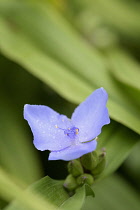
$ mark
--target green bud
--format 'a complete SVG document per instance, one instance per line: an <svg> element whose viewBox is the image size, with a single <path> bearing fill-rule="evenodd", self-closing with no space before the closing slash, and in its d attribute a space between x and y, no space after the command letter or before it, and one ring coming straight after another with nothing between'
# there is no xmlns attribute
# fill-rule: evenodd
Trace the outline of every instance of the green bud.
<svg viewBox="0 0 140 210"><path fill-rule="evenodd" d="M81 157L81 162L84 168L88 170L91 170L97 166L98 160L98 156L96 151L94 151L94 152L86 154Z"/></svg>
<svg viewBox="0 0 140 210"><path fill-rule="evenodd" d="M106 153L104 151L99 157L99 161L97 166L95 167L97 168L95 168L90 172L94 175L92 176L96 176L100 174L101 174L104 169L106 165L106 156L105 158Z"/></svg>
<svg viewBox="0 0 140 210"><path fill-rule="evenodd" d="M71 174L67 176L65 180L63 185L68 191L72 191L76 189L77 187L77 183L75 178L71 175Z"/></svg>
<svg viewBox="0 0 140 210"><path fill-rule="evenodd" d="M77 181L78 185L83 185L85 183L89 185L92 185L94 183L94 179L92 175L88 174L84 173L86 174L83 174L77 178Z"/></svg>
<svg viewBox="0 0 140 210"><path fill-rule="evenodd" d="M76 177L84 173L83 170L82 166L80 162L81 161L75 160L73 160L69 162L68 165L68 172L74 176L75 177Z"/></svg>

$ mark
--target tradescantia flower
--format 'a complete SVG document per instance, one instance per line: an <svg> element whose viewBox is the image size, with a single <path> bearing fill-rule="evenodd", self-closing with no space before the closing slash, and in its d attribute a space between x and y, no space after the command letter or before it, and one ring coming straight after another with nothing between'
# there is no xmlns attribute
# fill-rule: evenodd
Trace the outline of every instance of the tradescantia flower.
<svg viewBox="0 0 140 210"><path fill-rule="evenodd" d="M49 160L56 160L60 159L68 161L71 160L76 159L80 157L85 154L89 153L95 150L97 144L96 137L101 133L101 129L105 124L109 124L110 122L108 111L106 107L108 96L104 88L99 88L93 92L90 96L75 109L72 115L71 120L64 115L58 113L52 109L47 106L39 105L30 105L26 104L24 107L24 117L28 122L30 126L33 133L34 139L34 144L37 149L42 151L46 150L50 150Z"/></svg>

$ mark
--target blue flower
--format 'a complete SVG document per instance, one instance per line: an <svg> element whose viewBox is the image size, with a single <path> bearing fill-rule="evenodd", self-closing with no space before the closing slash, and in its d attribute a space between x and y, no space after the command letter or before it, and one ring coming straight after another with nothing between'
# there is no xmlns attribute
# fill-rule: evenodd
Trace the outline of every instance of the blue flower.
<svg viewBox="0 0 140 210"><path fill-rule="evenodd" d="M37 149L42 151L46 150L50 150L49 160L56 160L60 159L68 161L74 159L76 159L87 153L94 151L96 148L97 143L96 138L101 132L101 128L106 124L110 124L110 120L106 106L108 96L104 88L99 88L93 92L90 96L75 109L72 115L71 120L64 115L58 113L52 109L47 106L39 105L30 105L26 104L24 107L24 117L28 122L30 126L33 133L34 139L34 144Z"/></svg>

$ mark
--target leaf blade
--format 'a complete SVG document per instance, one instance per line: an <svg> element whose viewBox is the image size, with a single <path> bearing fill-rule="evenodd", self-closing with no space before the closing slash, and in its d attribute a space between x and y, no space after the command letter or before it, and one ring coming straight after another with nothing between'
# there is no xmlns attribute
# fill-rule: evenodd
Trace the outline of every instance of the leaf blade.
<svg viewBox="0 0 140 210"><path fill-rule="evenodd" d="M9 26L5 16L4 20L3 27L1 31L1 47L4 53L22 65L36 76L40 78L43 82L47 83L60 94L69 100L78 103L82 101L90 93L98 87L103 86L109 94L110 99L109 104L111 108L111 117L127 126L140 134L140 130L138 125L139 119L139 109L132 100L129 100L129 96L126 91L122 91L122 87L118 83L111 75L106 63L106 59L96 50L87 45L61 16L50 6L44 8L43 4L35 4L31 6L25 3L26 8L28 8L32 15L32 18L26 18L22 10L19 10L15 17L12 8L8 9L7 14L10 16L13 25L14 23L19 30L17 35ZM30 55L30 63L25 53L25 49L19 49L16 43L20 37L20 43L28 49L27 54ZM12 52L9 46L12 44L15 50ZM47 22L47 28L40 24L38 24ZM54 36L57 32L59 36ZM10 33L11 38L7 37ZM65 81L61 79L65 77ZM3 36L2 35L5 29L5 32ZM32 29L30 26L32 23ZM34 20L38 19L38 21ZM123 111L123 118L122 114Z"/></svg>

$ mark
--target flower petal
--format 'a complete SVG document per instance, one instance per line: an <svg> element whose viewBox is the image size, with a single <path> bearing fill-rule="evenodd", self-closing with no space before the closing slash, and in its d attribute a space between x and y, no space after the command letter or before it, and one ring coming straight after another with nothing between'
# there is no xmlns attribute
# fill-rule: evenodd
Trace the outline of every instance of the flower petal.
<svg viewBox="0 0 140 210"><path fill-rule="evenodd" d="M107 92L103 89L105 88L100 88L96 90L89 96L89 97L76 108L72 116L72 121L75 126L79 128L79 141L81 142L85 142L93 139L101 133L101 129L103 125L108 124L110 123L110 119L108 113L108 109L107 111L106 105L108 97Z"/></svg>
<svg viewBox="0 0 140 210"><path fill-rule="evenodd" d="M70 121L66 116L62 115L61 115L50 108L46 106L38 105L25 105L24 108L24 117L28 122L30 126L33 133L34 139L34 144L37 149L42 151L45 150L60 150L65 148L71 145L71 143L72 143L70 138L64 134L64 130L58 128L58 127L62 128L66 128L67 126L71 126L71 122Z"/></svg>
<svg viewBox="0 0 140 210"><path fill-rule="evenodd" d="M95 140L85 143L81 143L76 145L73 145L69 147L59 151L52 151L49 156L49 160L59 160L59 159L67 161L79 158L80 157L85 154L89 153L95 150L96 149L97 141Z"/></svg>

